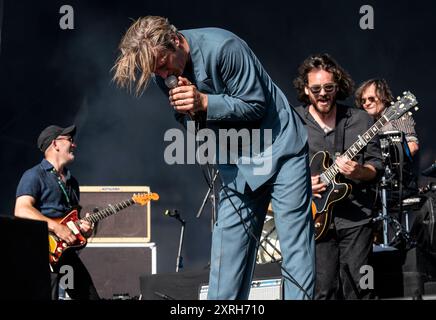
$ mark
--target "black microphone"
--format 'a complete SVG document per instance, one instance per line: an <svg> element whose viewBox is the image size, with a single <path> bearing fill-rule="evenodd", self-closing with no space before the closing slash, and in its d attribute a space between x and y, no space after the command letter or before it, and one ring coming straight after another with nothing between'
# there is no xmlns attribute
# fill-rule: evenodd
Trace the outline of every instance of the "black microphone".
<svg viewBox="0 0 436 320"><path fill-rule="evenodd" d="M181 218L181 216L178 210L176 209L173 210L167 209L164 213L165 216L171 217L176 219L182 223L183 224L185 224L185 220Z"/></svg>
<svg viewBox="0 0 436 320"><path fill-rule="evenodd" d="M177 209L173 210L167 209L164 213L165 216L173 217L177 217L176 218L180 216Z"/></svg>
<svg viewBox="0 0 436 320"><path fill-rule="evenodd" d="M177 87L178 87L178 79L176 76L172 75L171 75L164 80L165 84L169 89L173 89ZM188 111L187 115L189 116L191 120L195 121L194 116L195 118L195 113L192 111Z"/></svg>
<svg viewBox="0 0 436 320"><path fill-rule="evenodd" d="M178 80L176 76L172 75L171 75L164 80L165 84L169 89L173 89L177 87L178 85Z"/></svg>

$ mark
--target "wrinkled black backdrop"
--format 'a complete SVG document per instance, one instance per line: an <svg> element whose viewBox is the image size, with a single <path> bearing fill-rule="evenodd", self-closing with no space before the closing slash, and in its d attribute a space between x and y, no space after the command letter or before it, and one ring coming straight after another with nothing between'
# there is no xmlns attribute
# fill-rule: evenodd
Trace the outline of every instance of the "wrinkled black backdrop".
<svg viewBox="0 0 436 320"><path fill-rule="evenodd" d="M13 214L15 188L23 171L41 160L34 140L42 128L53 123L67 125L74 122L78 125L78 157L72 168L82 185L148 185L161 195L161 200L152 206L152 240L157 243L158 272L175 271L179 232L178 221L161 215L166 208L177 208L187 221L186 238L183 254L185 270L206 267L209 259L211 210L208 206L199 220L194 217L208 188L197 165L171 166L164 163L163 154L167 144L163 139L165 131L176 126L165 97L153 87L139 99L130 96L113 85L110 70L116 57L118 41L133 19L148 14L167 16L180 29L210 26L227 28L245 39L263 63L268 72L294 105L298 102L291 84L299 64L308 54L319 52L329 52L348 70L357 83L372 77L381 76L387 79L396 95L407 89L412 91L420 101L421 109L415 116L421 144L421 169L429 166L436 158L436 147L433 141L436 102L434 77L436 73L434 43L436 24L436 5L431 1L257 1L171 1L167 0L151 1L19 1L5 0L3 4L3 23L1 28L0 74L0 214ZM359 26L359 8L366 4L372 5L375 12L375 29L363 31ZM68 3L74 8L75 30L61 30L59 26L59 7Z"/></svg>

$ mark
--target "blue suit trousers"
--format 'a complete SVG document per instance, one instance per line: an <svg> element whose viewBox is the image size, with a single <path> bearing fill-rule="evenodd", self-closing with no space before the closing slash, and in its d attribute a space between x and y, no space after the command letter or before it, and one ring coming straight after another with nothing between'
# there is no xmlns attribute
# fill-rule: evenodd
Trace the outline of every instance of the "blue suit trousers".
<svg viewBox="0 0 436 320"><path fill-rule="evenodd" d="M208 299L219 300L248 299L256 261L258 241L262 231L268 205L271 201L282 257L282 273L284 280L284 299L312 299L314 294L315 274L315 245L313 223L311 211L311 186L307 147L300 154L283 160L279 170L268 182L254 191L247 189L243 194L225 186L221 188L217 218L212 237L211 266L209 284Z"/></svg>

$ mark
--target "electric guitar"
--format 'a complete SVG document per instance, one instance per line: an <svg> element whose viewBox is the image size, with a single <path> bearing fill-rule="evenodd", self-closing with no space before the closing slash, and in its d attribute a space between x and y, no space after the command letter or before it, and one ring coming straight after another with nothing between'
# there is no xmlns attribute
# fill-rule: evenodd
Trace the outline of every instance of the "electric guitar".
<svg viewBox="0 0 436 320"><path fill-rule="evenodd" d="M65 250L72 249L72 248L79 249L85 247L87 243L87 239L80 233L80 220L79 218L80 206L78 206L69 211L65 217L54 219L58 223L65 225L70 228L70 229L76 237L76 239L73 244L68 244L57 236L52 232L49 232L49 261L51 266L54 267L58 262ZM134 204L145 205L151 200L158 200L160 196L156 193L143 193L139 194L134 194L131 198L113 205L109 205L108 207L81 219L93 223L97 222L118 212Z"/></svg>
<svg viewBox="0 0 436 320"><path fill-rule="evenodd" d="M341 183L337 176L339 172L339 167L332 161L328 152L324 151L318 151L312 158L310 162L311 174L314 175L320 174L320 181L326 185L326 189L322 194L322 198L313 197L312 202L312 212L315 228L315 240L322 238L327 232L331 223L332 217L332 210L335 203L344 199L350 194L352 187L349 183ZM396 102L392 103L383 116L363 134L358 136L357 141L353 143L343 155L348 159L352 159L375 137L385 124L392 120L398 119L413 107L417 106L417 101L414 95L409 92L404 92L402 98L398 97Z"/></svg>

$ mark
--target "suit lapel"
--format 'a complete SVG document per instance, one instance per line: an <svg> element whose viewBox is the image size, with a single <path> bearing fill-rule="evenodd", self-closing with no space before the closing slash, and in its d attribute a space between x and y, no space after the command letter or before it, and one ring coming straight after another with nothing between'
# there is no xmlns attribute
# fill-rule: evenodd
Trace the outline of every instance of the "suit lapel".
<svg viewBox="0 0 436 320"><path fill-rule="evenodd" d="M202 39L197 37L194 31L191 30L181 31L181 32L187 41L190 49L190 54L192 62L193 67L193 71L195 79L195 83L198 89L202 92L209 93L213 93L214 91L213 81L209 77L206 72L205 63L203 53L198 43L202 41Z"/></svg>

